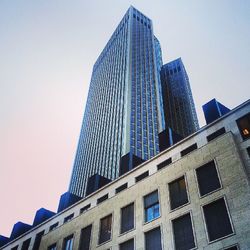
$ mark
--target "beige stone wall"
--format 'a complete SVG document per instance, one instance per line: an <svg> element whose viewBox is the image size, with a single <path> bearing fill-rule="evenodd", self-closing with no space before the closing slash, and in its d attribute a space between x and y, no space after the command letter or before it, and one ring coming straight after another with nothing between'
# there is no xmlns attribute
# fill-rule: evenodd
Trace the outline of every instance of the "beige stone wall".
<svg viewBox="0 0 250 250"><path fill-rule="evenodd" d="M196 245L198 249L222 249L235 243L239 243L240 249L250 249L250 196L248 183L244 170L244 166L241 159L232 134L228 133L185 156L160 171L155 172L156 165L168 157L168 154L163 154L153 160L126 178L133 178L148 169L152 169L153 174L140 182L133 185L124 191L118 194L98 205L67 223L50 232L43 237L41 244L41 249L46 250L48 246L57 242L58 249L62 249L62 243L64 238L71 234L74 234L74 249L78 249L81 229L92 223L92 230L91 249L108 250L106 249L119 250L119 244L131 238L135 238L135 249L144 250L144 232L154 228L160 226L161 230L162 242L163 249L174 249L172 226L171 221L183 214L191 212ZM234 230L234 234L216 242L209 244L206 233L206 229L201 206L211 202L221 197L225 197L228 207ZM199 195L195 169L213 159L215 159L222 185L221 189L202 198ZM168 183L184 175L186 179L189 203L178 209L170 212L168 188ZM157 219L149 223L145 224L144 219L143 196L155 190L159 191L160 211L161 216ZM120 209L133 201L135 204L135 229L120 236ZM100 219L111 213L113 214L112 240L102 245L98 246L99 225ZM111 193L112 184L108 189Z"/></svg>

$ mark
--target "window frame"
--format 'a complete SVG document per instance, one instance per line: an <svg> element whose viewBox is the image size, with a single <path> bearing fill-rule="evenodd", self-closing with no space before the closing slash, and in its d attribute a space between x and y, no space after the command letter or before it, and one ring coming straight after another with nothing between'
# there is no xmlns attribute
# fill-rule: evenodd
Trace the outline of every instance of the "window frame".
<svg viewBox="0 0 250 250"><path fill-rule="evenodd" d="M134 236L128 239L124 240L123 241L118 243L119 250L120 250L120 245L122 245L122 244L127 242L133 239L134 241L134 250L136 250L136 242L135 238L137 237Z"/></svg>
<svg viewBox="0 0 250 250"><path fill-rule="evenodd" d="M142 225L144 225L152 222L153 221L154 221L160 218L162 213L161 212L161 208L160 195L159 188L155 189L155 190L148 193L142 196L143 212L143 216ZM158 195L159 212L159 216L158 217L151 219L153 220L146 221L146 216L145 209L144 198L149 195L155 192L157 191Z"/></svg>
<svg viewBox="0 0 250 250"><path fill-rule="evenodd" d="M47 250L51 250L52 248L52 247L56 249L57 249L57 243L58 242L54 243L48 246L47 249Z"/></svg>
<svg viewBox="0 0 250 250"><path fill-rule="evenodd" d="M170 213L182 208L190 204L191 203L190 200L189 189L187 179L186 173L185 173L183 174L182 174L178 176L174 179L173 179L167 183L168 195L169 207L169 211ZM170 193L169 184L173 183L173 182L182 178L183 177L184 177L186 189L187 197L188 200L187 203L184 204L173 209L171 209L171 202Z"/></svg>
<svg viewBox="0 0 250 250"><path fill-rule="evenodd" d="M53 224L49 226L49 232L53 231L58 228L59 224L59 222L55 222L57 223L53 223Z"/></svg>
<svg viewBox="0 0 250 250"><path fill-rule="evenodd" d="M194 223L193 216L191 208L190 210L188 210L184 212L177 215L170 219L171 227L171 231L172 231L171 235L174 248L175 249L176 249L175 244L174 234L173 221L184 216L188 214L190 215L191 223L193 234L195 247L188 250L198 249L196 248L198 248L197 244L196 233Z"/></svg>
<svg viewBox="0 0 250 250"><path fill-rule="evenodd" d="M181 158L186 156L193 152L194 151L198 149L199 149L197 142L194 143L186 147L180 151L180 156Z"/></svg>
<svg viewBox="0 0 250 250"><path fill-rule="evenodd" d="M136 214L136 202L135 200L127 204L120 208L120 225L119 232L119 236L121 236L132 231L136 229L136 218L135 220ZM133 220L134 226L133 228L127 231L123 232L121 232L122 224L122 209L123 209L133 204L134 206L134 216Z"/></svg>
<svg viewBox="0 0 250 250"><path fill-rule="evenodd" d="M223 135L225 135L227 132L224 126L222 126L222 127L211 133L206 136L206 139L208 143L211 142L220 137Z"/></svg>
<svg viewBox="0 0 250 250"><path fill-rule="evenodd" d="M92 223L88 224L89 225L83 227L82 229L81 227L80 234L78 248L78 250L80 250L81 246L82 234L83 229L87 228L87 227L91 226L90 240L89 249L90 250L91 250L93 235L93 229L94 223Z"/></svg>
<svg viewBox="0 0 250 250"><path fill-rule="evenodd" d="M70 214L65 217L64 216L63 223L63 224L67 223L74 219L74 215L76 214L72 213Z"/></svg>
<svg viewBox="0 0 250 250"><path fill-rule="evenodd" d="M73 232L72 234L70 234L67 236L63 238L62 250L66 250L65 246L66 240L72 238L72 242L73 240L72 245L72 249L74 249L74 247L75 239L74 241L75 236Z"/></svg>
<svg viewBox="0 0 250 250"><path fill-rule="evenodd" d="M202 217L205 229L206 235L206 237L208 244L212 244L213 243L221 240L232 236L235 235L235 231L233 223L230 212L228 206L227 201L225 195L218 197L207 202L201 205L202 215ZM231 226L233 232L230 234L219 238L211 241L210 242L209 235L206 220L204 212L204 206L211 204L221 199L224 199L225 204L227 213L228 215Z"/></svg>
<svg viewBox="0 0 250 250"><path fill-rule="evenodd" d="M221 177L219 171L217 160L215 157L214 159L207 161L202 165L199 166L194 169L195 179L196 185L198 190L199 198L201 199L220 190L221 190L225 187L223 187ZM220 187L214 190L209 192L209 193L202 195L201 196L200 189L198 179L197 172L196 170L201 167L207 164L212 161L214 161L215 168L217 173L220 185Z"/></svg>
<svg viewBox="0 0 250 250"><path fill-rule="evenodd" d="M249 116L249 120L250 118L250 112L248 113L247 113L240 117L235 120L237 127L241 137L242 141L245 141L250 139L250 134L249 136L245 138L245 136L239 126L239 120L243 119L245 117Z"/></svg>
<svg viewBox="0 0 250 250"><path fill-rule="evenodd" d="M112 241L113 233L113 227L114 217L114 213L112 212L108 214L99 218L99 226L97 243L97 247L98 247L107 243L111 241ZM101 228L101 223L102 219L104 219L108 217L111 216L112 220L111 218L111 228L110 239L109 239L106 241L100 243L99 240L100 242Z"/></svg>
<svg viewBox="0 0 250 250"><path fill-rule="evenodd" d="M80 208L79 215L81 215L87 211L91 208L91 203L88 204Z"/></svg>
<svg viewBox="0 0 250 250"><path fill-rule="evenodd" d="M163 225L164 224L160 223L151 228L147 228L147 229L142 231L144 235L144 246L145 248L143 249L146 249L146 233L147 233L154 230L158 228L160 229L161 239L161 244L162 250L166 249L164 247L164 241L162 235L163 237Z"/></svg>
<svg viewBox="0 0 250 250"><path fill-rule="evenodd" d="M224 247L221 249L219 250L227 250L233 247L236 247L237 249L238 250L240 249L238 244L236 243L231 245L230 245L226 247Z"/></svg>

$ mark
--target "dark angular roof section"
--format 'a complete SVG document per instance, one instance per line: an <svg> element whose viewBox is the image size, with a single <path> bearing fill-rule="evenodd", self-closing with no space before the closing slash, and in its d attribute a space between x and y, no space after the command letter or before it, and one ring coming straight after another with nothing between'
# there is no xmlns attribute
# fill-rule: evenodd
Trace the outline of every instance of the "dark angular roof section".
<svg viewBox="0 0 250 250"><path fill-rule="evenodd" d="M53 212L44 208L40 208L39 211L38 209L34 218L33 225L33 227L38 225L55 215L56 213Z"/></svg>
<svg viewBox="0 0 250 250"><path fill-rule="evenodd" d="M61 195L58 207L57 213L58 213L69 207L80 200L81 198L82 200L82 198L69 192L65 192L65 193Z"/></svg>
<svg viewBox="0 0 250 250"><path fill-rule="evenodd" d="M32 228L32 226L31 225L18 221L20 222L18 222L15 224L14 224L11 234L10 239L12 240L23 234Z"/></svg>

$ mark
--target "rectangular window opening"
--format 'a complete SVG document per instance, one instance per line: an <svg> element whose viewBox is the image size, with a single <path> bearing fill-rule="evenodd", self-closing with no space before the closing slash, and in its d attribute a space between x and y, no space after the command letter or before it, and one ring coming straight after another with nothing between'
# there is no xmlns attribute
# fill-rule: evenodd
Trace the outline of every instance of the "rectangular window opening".
<svg viewBox="0 0 250 250"><path fill-rule="evenodd" d="M145 196L144 197L144 204L145 218L145 222L148 222L153 220L159 217L160 216L159 207L158 191L156 191L154 192L149 194Z"/></svg>
<svg viewBox="0 0 250 250"><path fill-rule="evenodd" d="M134 239L131 239L125 242L120 244L119 246L119 250L134 250Z"/></svg>
<svg viewBox="0 0 250 250"><path fill-rule="evenodd" d="M184 176L182 176L182 177L168 184L169 187L170 203L171 210L175 209L187 203L188 203L188 197L186 188L186 184Z"/></svg>
<svg viewBox="0 0 250 250"><path fill-rule="evenodd" d="M157 170L159 170L171 164L172 162L172 158L169 158L165 160L164 161L157 165Z"/></svg>
<svg viewBox="0 0 250 250"><path fill-rule="evenodd" d="M58 227L59 223L57 223L59 222L55 223L49 227L49 231L53 231L54 230Z"/></svg>
<svg viewBox="0 0 250 250"><path fill-rule="evenodd" d="M145 249L148 250L162 250L161 238L161 234L160 227L159 227L145 233Z"/></svg>
<svg viewBox="0 0 250 250"><path fill-rule="evenodd" d="M99 204L103 202L108 199L108 194L105 195L97 199L97 204Z"/></svg>
<svg viewBox="0 0 250 250"><path fill-rule="evenodd" d="M203 210L207 229L208 237L210 242L218 239L232 234L233 230L229 216L224 198L222 198L203 206Z"/></svg>
<svg viewBox="0 0 250 250"><path fill-rule="evenodd" d="M63 250L73 250L73 235L69 235L71 236L66 237L63 242Z"/></svg>
<svg viewBox="0 0 250 250"><path fill-rule="evenodd" d="M80 243L79 250L90 250L91 234L92 229L92 225L90 225L86 227L81 230Z"/></svg>
<svg viewBox="0 0 250 250"><path fill-rule="evenodd" d="M221 135L225 134L226 132L225 128L224 127L207 136L207 141L209 142L213 140Z"/></svg>
<svg viewBox="0 0 250 250"><path fill-rule="evenodd" d="M116 194L126 189L127 189L128 185L128 183L126 183L122 185L115 189Z"/></svg>
<svg viewBox="0 0 250 250"><path fill-rule="evenodd" d="M250 147L249 147L246 149L249 157L250 157Z"/></svg>
<svg viewBox="0 0 250 250"><path fill-rule="evenodd" d="M172 222L174 238L175 248L176 250L191 249L195 247L195 244L193 230L192 225L191 218L190 214L186 214L173 220Z"/></svg>
<svg viewBox="0 0 250 250"><path fill-rule="evenodd" d="M42 237L44 234L45 230L42 231L36 235L35 241L33 246L32 250L39 250L40 245Z"/></svg>
<svg viewBox="0 0 250 250"><path fill-rule="evenodd" d="M91 204L89 204L80 209L80 214L81 214L88 210L91 206Z"/></svg>
<svg viewBox="0 0 250 250"><path fill-rule="evenodd" d="M28 250L31 240L31 238L30 238L26 240L25 240L22 245L21 250Z"/></svg>
<svg viewBox="0 0 250 250"><path fill-rule="evenodd" d="M57 249L56 244L56 243L53 244L48 247L48 250L56 250Z"/></svg>
<svg viewBox="0 0 250 250"><path fill-rule="evenodd" d="M74 216L74 213L73 213L68 216L64 218L64 223L66 223L72 220Z"/></svg>
<svg viewBox="0 0 250 250"><path fill-rule="evenodd" d="M147 171L145 172L140 175L136 177L135 178L135 182L138 182L149 176L149 171Z"/></svg>
<svg viewBox="0 0 250 250"><path fill-rule="evenodd" d="M250 137L250 113L249 113L244 116L236 120L237 124L238 127L241 134L243 140L249 139Z"/></svg>
<svg viewBox="0 0 250 250"><path fill-rule="evenodd" d="M198 148L196 143L194 144L193 144L185 149L181 151L181 155L182 157L197 149Z"/></svg>
<svg viewBox="0 0 250 250"><path fill-rule="evenodd" d="M215 163L214 161L211 161L196 169L196 172L199 189L200 195L203 196L207 194L220 188L221 188L221 186L218 174Z"/></svg>
<svg viewBox="0 0 250 250"><path fill-rule="evenodd" d="M112 222L112 214L109 215L104 218L102 220L101 218L100 225L99 242L99 244L103 243L111 239Z"/></svg>
<svg viewBox="0 0 250 250"><path fill-rule="evenodd" d="M133 229L134 227L134 203L133 203L121 209L121 228L120 232L121 234L128 231Z"/></svg>

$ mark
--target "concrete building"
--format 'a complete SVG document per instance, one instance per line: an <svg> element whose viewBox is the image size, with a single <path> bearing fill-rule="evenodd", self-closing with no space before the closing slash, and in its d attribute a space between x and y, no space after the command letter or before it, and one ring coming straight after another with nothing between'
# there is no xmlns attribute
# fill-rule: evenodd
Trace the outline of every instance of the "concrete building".
<svg viewBox="0 0 250 250"><path fill-rule="evenodd" d="M237 249L246 250L250 249L250 189L249 185L250 177L250 99L218 119L205 126L198 131L147 161L88 196L62 211L8 243L0 250L34 250L38 249L45 250L97 249L102 250L135 249L139 250L196 249L216 250L221 249L233 250Z"/></svg>

